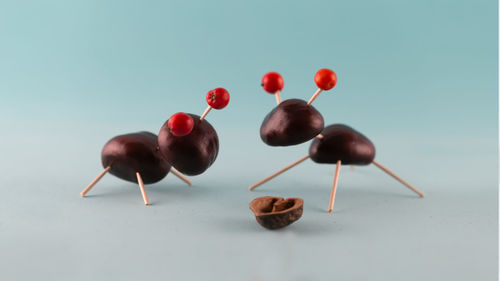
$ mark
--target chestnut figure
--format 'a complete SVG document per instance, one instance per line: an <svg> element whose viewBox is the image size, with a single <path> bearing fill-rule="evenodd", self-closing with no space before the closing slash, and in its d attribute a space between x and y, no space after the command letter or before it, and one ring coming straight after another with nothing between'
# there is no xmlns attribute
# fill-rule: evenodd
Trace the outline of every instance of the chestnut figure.
<svg viewBox="0 0 500 281"><path fill-rule="evenodd" d="M326 127L322 132L322 138L317 138L312 141L309 152L309 156L314 162L319 163L335 164L340 160L345 165L368 165L373 162L375 155L375 148L372 142L366 137L360 133L348 126L340 124L335 124Z"/></svg>
<svg viewBox="0 0 500 281"><path fill-rule="evenodd" d="M321 114L312 106L307 104L304 100L296 99L289 99L282 102L265 117L260 129L260 135L262 140L267 144L271 146L287 146L296 145L307 141L318 135L324 129L324 120Z"/></svg>
<svg viewBox="0 0 500 281"><path fill-rule="evenodd" d="M218 154L219 144L217 133L207 120L200 120L200 116L193 114L188 114L193 120L193 127L191 132L184 136L176 136L171 132L167 120L160 130L158 137L159 150L163 156L171 165L184 174L189 175L197 175L202 173L212 165L216 159Z"/></svg>
<svg viewBox="0 0 500 281"><path fill-rule="evenodd" d="M116 136L106 143L101 154L103 168L110 167L109 172L117 177L127 181L138 183L136 173L140 173L144 183L149 184L157 182L163 179L168 173L171 167L164 157L157 151L158 144L156 135L149 132L134 133Z"/></svg>
<svg viewBox="0 0 500 281"><path fill-rule="evenodd" d="M372 142L366 137L348 126L338 124L329 126L325 128L323 118L311 105L321 92L331 90L337 83L337 75L333 70L325 68L319 70L315 75L314 80L318 88L306 104L303 100L294 99L281 102L277 96L278 106L270 113L266 117L261 127L260 134L263 141L272 146L285 146L298 144L316 137L310 146L309 153L267 177L250 186L250 191L310 158L317 163L336 164L335 172L328 212L333 210L341 164L358 165L367 165L371 163L396 179L423 198L423 193L382 165L374 160L375 154L375 148ZM264 76L262 85L267 92L278 94L283 85L282 76L276 73L269 73Z"/></svg>
<svg viewBox="0 0 500 281"><path fill-rule="evenodd" d="M138 183L145 203L149 205L144 183L154 183L165 177L169 171L178 177L189 185L192 183L171 166L177 167L186 174L195 175L202 173L213 164L217 156L219 147L218 137L213 127L204 119L212 108L220 110L228 105L230 97L229 92L223 88L216 88L208 92L206 96L208 107L201 116L179 112L171 116L163 125L158 136L148 132L142 132L114 137L106 144L102 152L102 163L105 169L80 193L82 197L108 172L122 179Z"/></svg>
<svg viewBox="0 0 500 281"><path fill-rule="evenodd" d="M268 229L278 229L289 225L298 220L302 216L303 210L303 200L299 198L290 198L286 199L279 197L266 196L254 199L250 204L250 208L255 215L257 222L264 227Z"/></svg>

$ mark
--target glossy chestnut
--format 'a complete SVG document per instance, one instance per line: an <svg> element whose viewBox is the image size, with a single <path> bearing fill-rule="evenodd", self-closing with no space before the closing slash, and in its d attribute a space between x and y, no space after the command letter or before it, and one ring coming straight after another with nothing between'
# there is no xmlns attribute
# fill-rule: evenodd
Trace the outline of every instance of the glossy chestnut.
<svg viewBox="0 0 500 281"><path fill-rule="evenodd" d="M307 141L313 138L323 130L324 126L324 120L322 116L312 105L308 105L304 100L296 99L289 99L282 102L266 116L261 126L260 131L261 139L267 144L271 146L285 146L296 145Z"/></svg>
<svg viewBox="0 0 500 281"><path fill-rule="evenodd" d="M138 132L136 133L127 134L117 136L108 141L102 149L101 156L102 164L104 168L110 166L109 172L121 179L128 181L137 183L137 171L141 175L144 183L147 184L158 182L166 176L170 170L171 166L159 152L157 149L158 145L157 138L155 134L148 132Z"/></svg>
<svg viewBox="0 0 500 281"><path fill-rule="evenodd" d="M169 129L167 120L160 130L158 137L159 150L165 159L180 172L187 175L197 175L202 173L212 165L218 154L219 145L217 133L207 120L200 120L200 116L193 114L187 114L191 116L194 122L192 131L187 135L179 137L172 134Z"/></svg>
<svg viewBox="0 0 500 281"><path fill-rule="evenodd" d="M336 164L339 159L341 163L347 165L367 165L372 163L375 156L375 148L372 142L366 137L352 128L342 124L334 124L326 127L322 132L323 138L314 140L311 144L309 151L309 154L312 160L318 163Z"/></svg>

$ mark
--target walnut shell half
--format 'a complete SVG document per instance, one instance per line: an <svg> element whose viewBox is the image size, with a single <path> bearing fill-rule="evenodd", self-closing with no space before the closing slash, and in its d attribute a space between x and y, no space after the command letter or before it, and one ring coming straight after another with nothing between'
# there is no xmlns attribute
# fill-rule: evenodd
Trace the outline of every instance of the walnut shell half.
<svg viewBox="0 0 500 281"><path fill-rule="evenodd" d="M289 225L298 220L302 216L303 210L303 199L297 198L291 198L285 199L281 197L266 196L264 197L259 197L253 200L250 204L250 208L255 215L257 222L264 227L270 229L278 229Z"/></svg>

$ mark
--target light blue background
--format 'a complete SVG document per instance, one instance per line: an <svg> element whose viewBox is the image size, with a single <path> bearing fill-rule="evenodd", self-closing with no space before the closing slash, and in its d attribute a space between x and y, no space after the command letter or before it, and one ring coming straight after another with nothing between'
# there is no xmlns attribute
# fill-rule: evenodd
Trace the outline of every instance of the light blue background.
<svg viewBox="0 0 500 281"><path fill-rule="evenodd" d="M497 272L498 70L497 1L125 1L0 1L0 166L1 170L0 223L0 280L58 279L63 280L99 280L168 277L178 280L372 280L495 280ZM329 123L347 123L370 137L377 146L377 159L425 191L429 198L417 201L408 191L374 168L343 169L334 216L325 214L334 167L306 163L251 194L247 186L306 153L308 144L285 148L267 148L257 134L262 119L275 105L274 98L260 89L260 77L269 70L279 71L286 80L282 98L309 98L315 90L313 75L322 66L336 70L339 84L331 91L323 93L314 103ZM157 132L168 116L179 111L201 114L205 108L204 94L214 87L226 87L232 95L228 108L211 112L208 118L220 134L221 152L214 166L204 174L193 178L194 189L186 189L172 176L150 188L153 207L142 207L136 186L107 176L83 200L77 194L100 170L99 152L103 144L114 135L142 130ZM302 196L306 205L303 219L283 231L268 232L257 225L247 207L250 200L259 195Z"/></svg>

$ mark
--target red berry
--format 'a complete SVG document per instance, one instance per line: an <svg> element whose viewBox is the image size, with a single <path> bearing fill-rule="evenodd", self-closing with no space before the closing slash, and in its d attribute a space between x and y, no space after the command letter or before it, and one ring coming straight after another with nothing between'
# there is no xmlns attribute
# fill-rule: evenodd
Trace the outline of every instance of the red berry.
<svg viewBox="0 0 500 281"><path fill-rule="evenodd" d="M269 93L274 94L278 91L282 90L284 86L284 81L282 77L279 73L275 72L268 72L263 76L262 80L261 85L265 91Z"/></svg>
<svg viewBox="0 0 500 281"><path fill-rule="evenodd" d="M182 112L179 112L174 114L169 118L168 123L168 127L172 135L179 137L186 136L192 131L194 123L192 117L187 114Z"/></svg>
<svg viewBox="0 0 500 281"><path fill-rule="evenodd" d="M335 72L329 69L323 68L325 69L320 69L315 75L314 80L319 89L325 90L329 90L333 88L336 85L337 79Z"/></svg>
<svg viewBox="0 0 500 281"><path fill-rule="evenodd" d="M229 92L226 89L222 88L217 88L208 92L206 96L206 99L209 106L215 109L221 109L227 106L229 102L230 98Z"/></svg>

